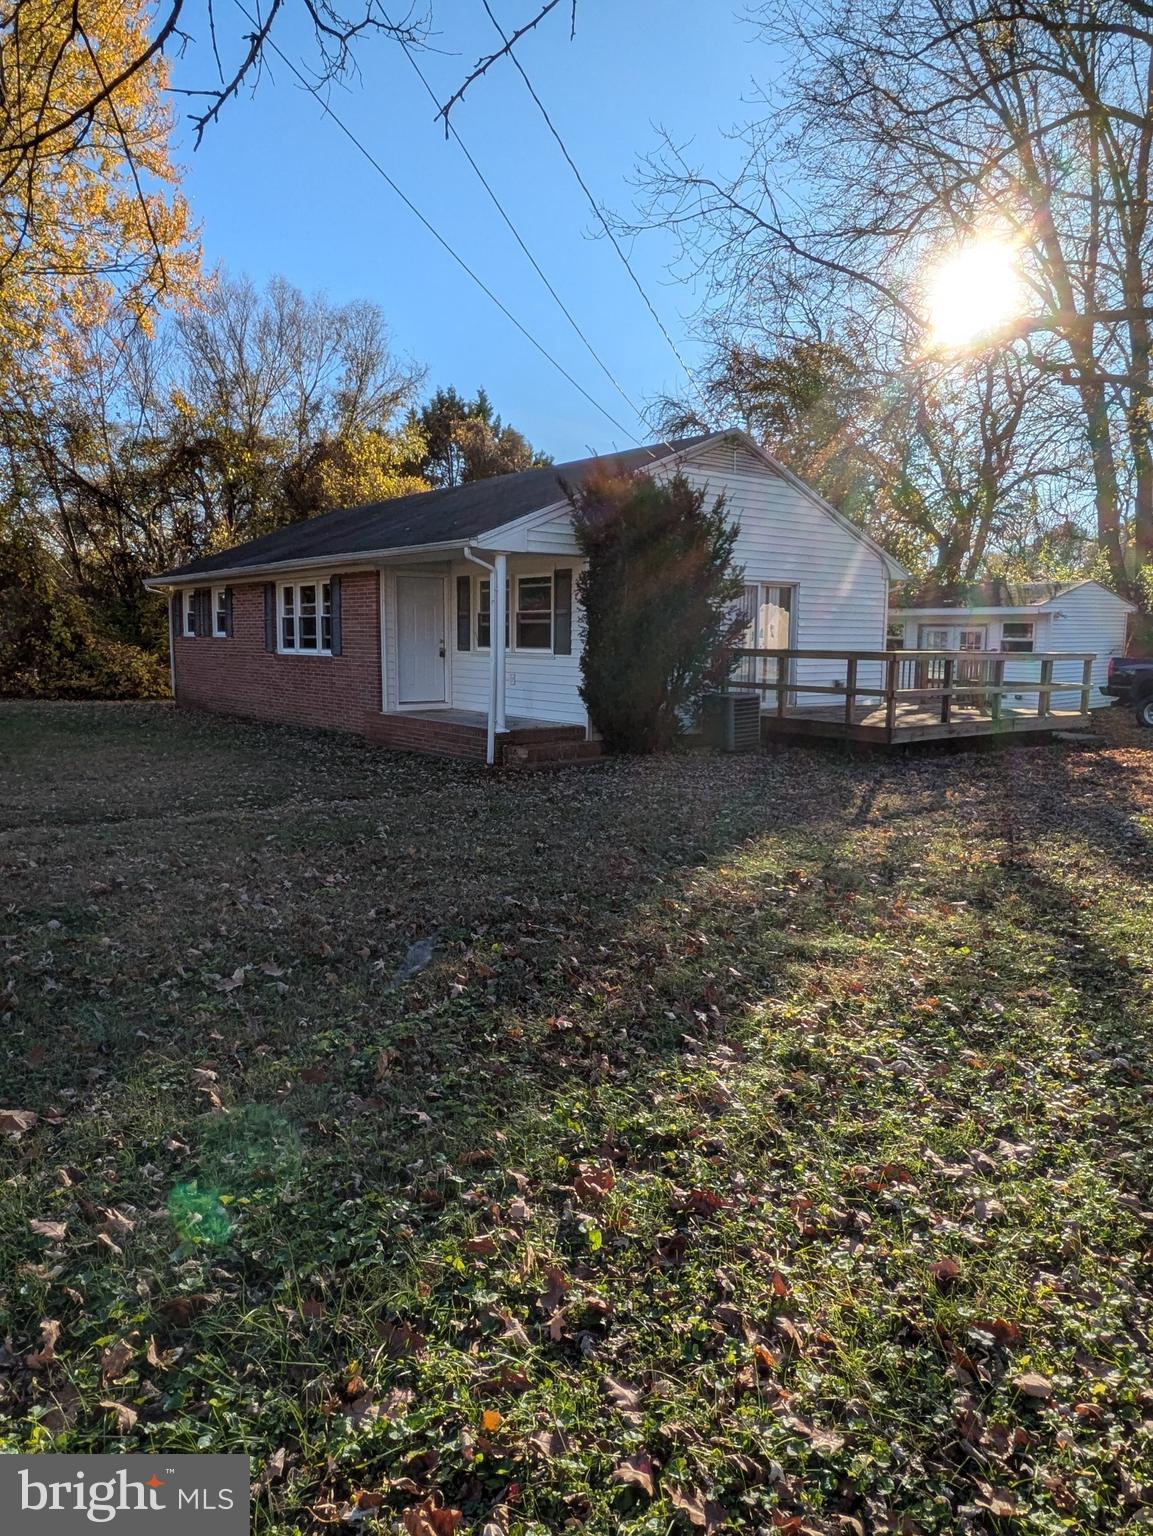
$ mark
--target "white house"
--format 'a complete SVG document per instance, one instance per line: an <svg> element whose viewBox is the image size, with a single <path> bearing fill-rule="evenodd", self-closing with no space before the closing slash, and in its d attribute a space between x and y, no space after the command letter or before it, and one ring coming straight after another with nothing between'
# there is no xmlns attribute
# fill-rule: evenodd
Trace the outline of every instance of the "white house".
<svg viewBox="0 0 1153 1536"><path fill-rule="evenodd" d="M1006 653L1023 658L1013 664L1013 675L1027 682L1039 677L1039 666L1026 660L1031 653L1094 652L1092 707L1110 703L1100 690L1106 680L1109 657L1124 654L1129 617L1136 607L1093 579L1072 582L990 582L972 585L947 596L892 608L889 627L889 646L908 649ZM1057 662L1053 676L1060 681L1081 681L1081 662ZM1076 694L1053 694L1054 707L1076 707Z"/></svg>
<svg viewBox="0 0 1153 1536"><path fill-rule="evenodd" d="M907 575L880 547L741 432L724 432L541 468L319 516L155 577L148 585L171 592L173 680L177 701L264 718L354 730L387 744L502 759L508 746L584 740L590 724L579 692L581 619L575 593L582 562L566 493L601 467L617 465L663 478L678 472L726 501L728 515L740 526L734 557L745 569L748 646L875 651L884 646L890 582ZM834 682L835 663L800 660L792 682Z"/></svg>

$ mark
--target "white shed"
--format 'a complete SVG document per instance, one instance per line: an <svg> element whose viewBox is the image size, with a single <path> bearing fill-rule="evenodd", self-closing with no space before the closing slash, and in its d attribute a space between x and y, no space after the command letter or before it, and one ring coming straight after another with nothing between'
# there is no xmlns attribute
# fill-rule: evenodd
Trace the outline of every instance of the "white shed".
<svg viewBox="0 0 1153 1536"><path fill-rule="evenodd" d="M1112 702L1100 692L1107 676L1109 657L1124 655L1129 617L1136 607L1095 580L1085 579L1073 582L986 582L926 601L910 600L907 606L894 606L890 611L889 646L900 649L986 651L1019 654L1024 658L1033 653L1094 652L1092 708ZM1060 681L1081 681L1081 662L1057 663L1053 675ZM1023 659L1016 674L1025 682L1039 677L1039 666ZM1054 707L1076 707L1076 694L1053 694Z"/></svg>

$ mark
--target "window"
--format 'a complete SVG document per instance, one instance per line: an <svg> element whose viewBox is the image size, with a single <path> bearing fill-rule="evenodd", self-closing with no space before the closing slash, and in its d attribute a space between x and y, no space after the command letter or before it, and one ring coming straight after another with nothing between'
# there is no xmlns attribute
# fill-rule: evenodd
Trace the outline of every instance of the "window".
<svg viewBox="0 0 1153 1536"><path fill-rule="evenodd" d="M553 626L553 580L551 575L517 577L517 603L515 627L515 644L517 650L551 650Z"/></svg>
<svg viewBox="0 0 1153 1536"><path fill-rule="evenodd" d="M905 626L902 620L890 621L887 627L886 638L886 648L893 650L903 649L905 644Z"/></svg>
<svg viewBox="0 0 1153 1536"><path fill-rule="evenodd" d="M1025 653L1032 653L1034 649L1034 623L1030 621L1003 621L1001 646L1004 652Z"/></svg>
<svg viewBox="0 0 1153 1536"><path fill-rule="evenodd" d="M476 628L478 650L488 650L491 646L491 581L487 578L483 578L478 581L478 594ZM506 585L505 643L507 648L509 635L508 584Z"/></svg>
<svg viewBox="0 0 1153 1536"><path fill-rule="evenodd" d="M925 650L951 650L952 630L947 626L927 625L923 624L918 627L918 649Z"/></svg>
<svg viewBox="0 0 1153 1536"><path fill-rule="evenodd" d="M227 637L230 631L229 614L228 589L224 587L218 587L213 590L213 634L217 637Z"/></svg>
<svg viewBox="0 0 1153 1536"><path fill-rule="evenodd" d="M280 587L280 617L279 648L282 652L313 654L332 654L332 596L330 583L306 582L295 584L285 584Z"/></svg>

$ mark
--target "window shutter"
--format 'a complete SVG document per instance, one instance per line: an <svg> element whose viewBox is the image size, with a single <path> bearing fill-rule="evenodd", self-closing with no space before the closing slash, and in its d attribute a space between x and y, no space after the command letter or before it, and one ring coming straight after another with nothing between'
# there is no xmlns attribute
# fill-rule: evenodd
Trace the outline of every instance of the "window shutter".
<svg viewBox="0 0 1153 1536"><path fill-rule="evenodd" d="M225 587L225 632L226 636L231 638L234 632L233 623L233 589L230 587Z"/></svg>
<svg viewBox="0 0 1153 1536"><path fill-rule="evenodd" d="M266 651L273 652L277 651L277 600L276 583L269 582L264 585L264 611L265 645Z"/></svg>
<svg viewBox="0 0 1153 1536"><path fill-rule="evenodd" d="M558 655L572 655L572 614L573 594L572 569L559 569L554 572L554 653Z"/></svg>
<svg viewBox="0 0 1153 1536"><path fill-rule="evenodd" d="M170 602L172 633L174 638L181 636L183 632L183 593L177 590L172 596Z"/></svg>
<svg viewBox="0 0 1153 1536"><path fill-rule="evenodd" d="M457 579L457 651L467 651L471 650L471 578L467 575L459 575Z"/></svg>
<svg viewBox="0 0 1153 1536"><path fill-rule="evenodd" d="M331 655L336 656L342 655L341 577L333 575L329 580L330 594L331 620Z"/></svg>

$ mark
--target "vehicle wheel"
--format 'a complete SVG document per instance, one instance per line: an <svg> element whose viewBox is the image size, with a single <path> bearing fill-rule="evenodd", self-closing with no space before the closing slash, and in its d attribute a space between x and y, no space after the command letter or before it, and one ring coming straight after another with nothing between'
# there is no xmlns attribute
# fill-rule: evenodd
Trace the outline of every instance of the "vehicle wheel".
<svg viewBox="0 0 1153 1536"><path fill-rule="evenodd" d="M1138 703L1136 711L1136 719L1139 726L1153 729L1153 693Z"/></svg>

